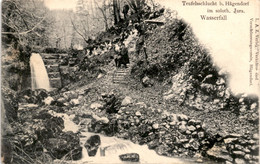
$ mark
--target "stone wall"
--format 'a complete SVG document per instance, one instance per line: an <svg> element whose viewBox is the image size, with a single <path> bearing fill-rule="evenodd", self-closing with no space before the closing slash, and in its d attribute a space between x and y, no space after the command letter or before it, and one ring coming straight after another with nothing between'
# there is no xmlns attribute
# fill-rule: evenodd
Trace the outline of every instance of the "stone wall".
<svg viewBox="0 0 260 164"><path fill-rule="evenodd" d="M66 54L58 54L42 53L41 55L43 58L48 74L50 80L50 84L52 88L60 89L61 88L75 81L76 76L75 73L78 69L77 65L78 59L78 58L72 55Z"/></svg>

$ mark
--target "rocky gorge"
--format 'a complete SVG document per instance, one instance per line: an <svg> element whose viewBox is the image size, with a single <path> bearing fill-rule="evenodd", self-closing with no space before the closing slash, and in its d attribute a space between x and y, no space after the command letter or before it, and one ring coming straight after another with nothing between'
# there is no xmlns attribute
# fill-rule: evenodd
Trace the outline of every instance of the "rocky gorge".
<svg viewBox="0 0 260 164"><path fill-rule="evenodd" d="M108 154L109 148L102 147L102 140L98 134L108 136L113 136L125 140L129 140L134 143L140 145L147 145L148 148L154 150L158 155L188 159L198 163L210 161L212 162L239 163L258 163L259 144L257 129L252 129L256 133L247 132L243 133L225 132L221 130L217 131L210 127L205 121L193 118L185 114L179 113L152 106L143 101L140 101L131 95L125 95L116 89L118 84L113 91L107 86L102 89L97 88L99 84L95 82L86 86L71 90L73 86L65 88L60 92L54 91L49 93L44 90L37 90L35 91L27 90L16 96L16 105L10 106L16 108L17 114L12 114L20 121L16 122L10 122L11 127L16 127L6 136L12 136L11 143L16 145L17 150L13 150L15 153L12 158L21 157L23 153L28 154L32 159L52 161L63 160L78 160L82 159L82 152L87 151L88 156L96 156L99 152L103 154ZM131 154L127 156L118 156L117 158L135 161L143 156ZM65 127L69 127L65 120L67 119L74 123L79 128L69 128L69 132ZM256 102L244 103L240 99L241 105L252 107L247 110L253 110ZM92 132L83 144L79 140L87 133ZM104 76L99 83L106 83L109 77ZM166 93L164 98L166 102L170 100L167 98ZM8 103L15 103L14 99ZM20 162L24 159L16 159Z"/></svg>
<svg viewBox="0 0 260 164"><path fill-rule="evenodd" d="M120 26L112 28L101 34L93 42L98 45L105 45L104 40L109 38L111 47L103 50L100 54L88 54L93 47L77 50L70 49L67 53L55 51L51 52L39 52L37 56L42 57L51 83L49 90L43 89L30 89L29 85L30 77L24 77L17 87L14 83L14 79L18 79L17 70L23 64L14 64L9 61L4 63L5 79L1 88L2 96L2 144L2 155L4 163L52 164L83 163L198 163L212 164L217 163L254 164L259 163L259 99L258 95L238 94L233 94L228 83L229 74L221 73L221 69L214 65L209 51L201 45L193 33L191 26L181 19L167 17L166 21L151 21L156 24L148 24L146 29L142 29L143 23L132 25L125 22ZM128 46L130 61L126 68L116 68L113 59L115 52L112 47L118 45L120 39ZM138 46L144 49L139 55L135 51ZM164 8L156 12L158 17L163 15ZM22 84L27 83L27 87L21 89ZM143 30L145 31L143 35L137 35Z"/></svg>

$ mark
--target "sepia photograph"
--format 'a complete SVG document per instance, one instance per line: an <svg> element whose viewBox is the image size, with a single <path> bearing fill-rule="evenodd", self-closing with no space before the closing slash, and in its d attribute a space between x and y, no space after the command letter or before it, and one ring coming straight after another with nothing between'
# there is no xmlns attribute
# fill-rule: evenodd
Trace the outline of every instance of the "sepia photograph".
<svg viewBox="0 0 260 164"><path fill-rule="evenodd" d="M259 164L259 105L260 87L259 62L260 0L0 0L1 4L1 145L1 163L6 164L205 164Z"/></svg>

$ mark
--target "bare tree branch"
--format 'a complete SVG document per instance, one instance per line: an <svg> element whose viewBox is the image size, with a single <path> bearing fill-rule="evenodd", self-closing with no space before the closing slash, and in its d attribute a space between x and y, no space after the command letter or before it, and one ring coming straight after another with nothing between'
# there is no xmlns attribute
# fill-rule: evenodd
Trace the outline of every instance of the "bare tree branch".
<svg viewBox="0 0 260 164"><path fill-rule="evenodd" d="M72 24L75 31L83 38L86 43L87 43L87 40L84 35L80 33L78 29L76 27L74 23L70 17L70 19Z"/></svg>
<svg viewBox="0 0 260 164"><path fill-rule="evenodd" d="M28 33L32 32L44 21L45 17L39 22L38 22L35 26L28 30L23 32L15 31L17 32L2 32L2 34L13 34L24 35Z"/></svg>
<svg viewBox="0 0 260 164"><path fill-rule="evenodd" d="M105 25L105 29L107 30L108 28L108 24L107 19L108 21L106 13L104 12L106 12L105 1L106 0L103 0L103 8L99 6L97 2L95 1L97 0L94 0L95 3L98 8L101 12L102 13Z"/></svg>

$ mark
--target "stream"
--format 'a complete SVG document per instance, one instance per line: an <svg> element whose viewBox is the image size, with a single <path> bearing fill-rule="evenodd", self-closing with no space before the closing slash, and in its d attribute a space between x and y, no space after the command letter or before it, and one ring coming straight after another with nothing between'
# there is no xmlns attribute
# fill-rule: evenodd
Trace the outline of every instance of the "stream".
<svg viewBox="0 0 260 164"><path fill-rule="evenodd" d="M80 160L76 161L72 161L72 163L82 163L80 164L89 163L96 163L100 164L105 163L103 164L111 163L115 164L123 163L121 164L132 163L151 163L156 164L154 163L175 164L184 164L191 163L191 161L187 159L188 160L177 158L162 156L158 155L154 150L150 150L147 145L141 145L135 144L128 140L125 140L114 137L110 137L99 134L88 132L81 132L80 138L81 146L83 147L82 152L82 157ZM96 156L92 157L89 157L86 149L84 146L85 143L88 138L94 135L99 135L101 140L101 144L97 152ZM72 120L74 116L73 115L69 116L67 114L61 113L57 113L53 112L51 113L59 117L63 118L64 122L64 127L65 125L64 131L72 131L75 133L79 131L79 126L75 124ZM126 153L138 153L140 158L140 162L129 162L121 161L119 157L119 155L124 154Z"/></svg>

